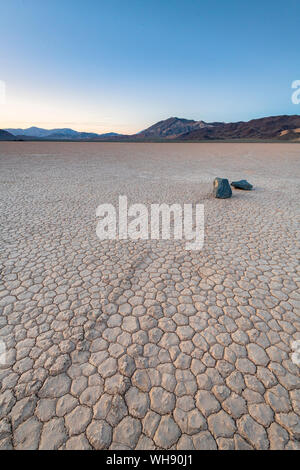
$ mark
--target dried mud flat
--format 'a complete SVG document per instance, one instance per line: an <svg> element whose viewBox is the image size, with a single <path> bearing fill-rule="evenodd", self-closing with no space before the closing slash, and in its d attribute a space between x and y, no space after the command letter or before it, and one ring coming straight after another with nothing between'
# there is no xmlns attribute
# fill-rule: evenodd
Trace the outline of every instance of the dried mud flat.
<svg viewBox="0 0 300 470"><path fill-rule="evenodd" d="M6 347L6 362L0 366L0 449L300 449L300 390L299 368L291 359L291 342L300 339L299 248L298 229L300 147L295 144L167 144L59 143L0 143L1 246L0 337ZM96 236L96 207L103 202L117 204L119 194L127 195L130 203L205 203L205 244L201 251L185 251L185 241L99 241ZM244 178L254 184L256 190L249 192L234 190L232 200L217 200L210 195L215 175L233 180Z"/></svg>

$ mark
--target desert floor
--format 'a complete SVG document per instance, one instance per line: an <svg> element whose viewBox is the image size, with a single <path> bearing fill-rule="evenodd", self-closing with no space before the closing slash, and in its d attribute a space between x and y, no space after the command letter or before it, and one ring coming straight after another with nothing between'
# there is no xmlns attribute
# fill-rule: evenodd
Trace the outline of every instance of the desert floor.
<svg viewBox="0 0 300 470"><path fill-rule="evenodd" d="M7 350L0 367L0 449L300 449L300 389L299 368L292 358L291 344L300 338L299 250L298 229L300 145L294 144L220 144L30 143L0 143L1 251L0 337ZM129 203L203 203L205 208L205 242L202 251L186 251L184 240L100 241L96 235L96 207L104 203L118 204L118 195L127 195ZM215 176L249 180L256 188L250 192L234 190L232 199L220 200L212 198L212 183Z"/></svg>

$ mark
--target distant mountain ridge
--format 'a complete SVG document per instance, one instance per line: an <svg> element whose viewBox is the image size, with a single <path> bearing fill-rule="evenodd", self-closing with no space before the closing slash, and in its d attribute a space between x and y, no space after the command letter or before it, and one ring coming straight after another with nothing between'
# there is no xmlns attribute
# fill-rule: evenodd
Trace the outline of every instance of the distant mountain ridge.
<svg viewBox="0 0 300 470"><path fill-rule="evenodd" d="M114 133L99 134L88 132L79 132L72 129L66 128L61 128L48 130L46 129L35 127L31 127L27 129L12 129L14 128L4 129L8 132L17 137L32 137L44 139L53 139L57 140L61 139L66 140L66 139L77 140L90 139L102 137L118 136L120 134Z"/></svg>
<svg viewBox="0 0 300 470"><path fill-rule="evenodd" d="M134 136L137 140L144 139L168 139L184 141L234 140L296 140L300 140L300 115L283 115L281 116L274 116L251 120L247 122L242 121L234 123L215 122L207 123L203 121L196 121L177 118L173 117L160 122L139 133Z"/></svg>
<svg viewBox="0 0 300 470"><path fill-rule="evenodd" d="M299 140L300 136L300 115L283 115L281 116L274 116L251 120L247 122L225 123L214 123L212 126L188 132L179 136L180 140L187 140L191 141L206 140L246 139L265 140L273 139L280 140Z"/></svg>
<svg viewBox="0 0 300 470"><path fill-rule="evenodd" d="M99 134L87 132L79 132L68 128L48 130L36 127L32 127L28 129L7 129L0 131L0 140L59 140L82 141L112 141L116 142L133 141L209 141L232 140L248 140L252 141L267 140L290 141L300 141L300 115L282 115L280 116L273 116L256 119L245 122L241 121L233 123L215 122L208 123L202 120L198 121L181 118L173 117L160 121L143 130L136 134L130 135L124 135L111 132L112 133Z"/></svg>

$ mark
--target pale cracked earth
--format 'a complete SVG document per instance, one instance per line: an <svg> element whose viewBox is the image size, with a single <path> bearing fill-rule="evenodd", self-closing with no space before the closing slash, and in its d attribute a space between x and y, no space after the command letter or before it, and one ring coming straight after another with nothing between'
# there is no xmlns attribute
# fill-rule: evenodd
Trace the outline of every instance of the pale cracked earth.
<svg viewBox="0 0 300 470"><path fill-rule="evenodd" d="M6 362L0 366L0 449L300 449L300 413L299 368L291 360L291 343L300 338L299 249L297 234L297 208L299 204L299 167L300 147L296 144L208 144L0 143L1 241L0 337L7 348ZM96 207L102 203L117 203L119 194L128 196L129 202L204 203L206 218L205 244L202 251L186 252L184 241L99 241L96 236ZM231 200L216 200L211 195L213 178L217 176L233 179L247 178L256 188L251 192L235 191Z"/></svg>

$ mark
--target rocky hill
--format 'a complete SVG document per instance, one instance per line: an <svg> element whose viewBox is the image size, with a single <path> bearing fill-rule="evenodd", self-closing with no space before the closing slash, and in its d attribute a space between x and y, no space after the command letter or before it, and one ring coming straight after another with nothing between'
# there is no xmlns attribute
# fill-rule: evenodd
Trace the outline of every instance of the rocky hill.
<svg viewBox="0 0 300 470"><path fill-rule="evenodd" d="M203 121L197 121L174 117L172 117L165 120L161 121L138 133L135 137L142 138L175 138L183 134L184 134L206 128L211 126Z"/></svg>

